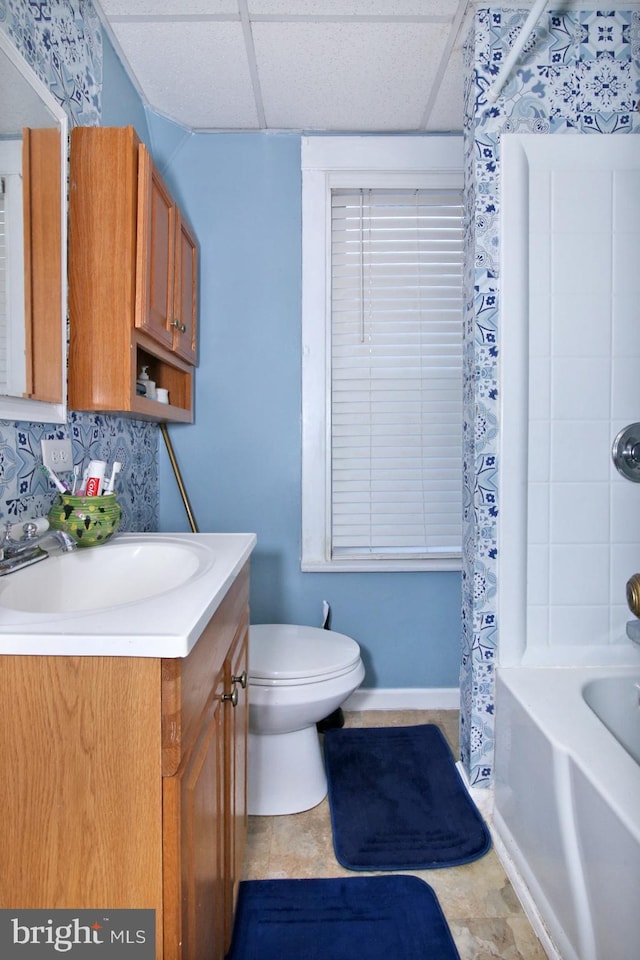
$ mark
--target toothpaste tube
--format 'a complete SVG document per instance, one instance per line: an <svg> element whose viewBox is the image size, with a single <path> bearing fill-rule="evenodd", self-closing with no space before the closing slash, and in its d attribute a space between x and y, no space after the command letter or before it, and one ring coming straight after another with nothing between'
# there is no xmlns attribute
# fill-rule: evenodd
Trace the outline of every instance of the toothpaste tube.
<svg viewBox="0 0 640 960"><path fill-rule="evenodd" d="M85 496L89 497L100 495L104 479L106 465L106 461L92 460L89 464L85 489Z"/></svg>

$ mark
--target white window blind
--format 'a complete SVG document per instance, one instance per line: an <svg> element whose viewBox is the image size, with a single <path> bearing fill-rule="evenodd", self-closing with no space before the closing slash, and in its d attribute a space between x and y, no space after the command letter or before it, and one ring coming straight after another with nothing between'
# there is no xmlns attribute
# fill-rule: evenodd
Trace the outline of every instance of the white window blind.
<svg viewBox="0 0 640 960"><path fill-rule="evenodd" d="M462 190L454 189L348 189L331 190L331 440L330 497L331 554L333 558L401 558L459 557L461 549L462 433L462 308L463 230Z"/></svg>

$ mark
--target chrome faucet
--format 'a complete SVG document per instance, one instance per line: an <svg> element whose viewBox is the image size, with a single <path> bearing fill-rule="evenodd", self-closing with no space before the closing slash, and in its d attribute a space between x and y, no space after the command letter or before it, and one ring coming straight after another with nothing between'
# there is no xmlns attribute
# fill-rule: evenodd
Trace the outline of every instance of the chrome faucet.
<svg viewBox="0 0 640 960"><path fill-rule="evenodd" d="M13 524L7 522L0 541L0 576L8 574L45 559L53 552L71 552L75 550L77 545L75 540L65 531L48 529L38 535L38 525L28 520L22 527L22 536L18 539L14 539L12 535ZM45 541L54 541L49 549L44 547Z"/></svg>

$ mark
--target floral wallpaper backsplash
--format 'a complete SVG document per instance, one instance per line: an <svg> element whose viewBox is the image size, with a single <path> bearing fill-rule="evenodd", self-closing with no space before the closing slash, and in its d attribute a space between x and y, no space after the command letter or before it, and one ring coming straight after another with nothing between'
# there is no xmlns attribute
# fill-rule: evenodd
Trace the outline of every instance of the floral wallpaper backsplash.
<svg viewBox="0 0 640 960"><path fill-rule="evenodd" d="M81 125L89 126L99 124L102 76L102 38L100 21L90 0L0 0L0 24L37 75L47 86L68 115L70 126Z"/></svg>
<svg viewBox="0 0 640 960"><path fill-rule="evenodd" d="M74 463L81 466L91 459L122 462L122 469L116 480L116 491L123 510L122 530L151 531L157 529L158 495L158 430L156 425L127 419L71 411L66 425L0 421L0 523L46 515L57 492L44 476L40 468L41 458L40 439L71 437ZM99 125L101 117L102 65L102 27L91 0L0 0L0 26L67 113L70 125Z"/></svg>
<svg viewBox="0 0 640 960"><path fill-rule="evenodd" d="M122 463L122 471L116 478L116 491L125 516L127 529L142 530L155 530L156 510L156 497L149 497L148 484L157 484L157 430L150 431L147 424L137 421L71 412L67 425L11 422L0 420L0 498L4 506L3 520L14 522L26 518L46 515L57 492L41 470L42 459L40 443L42 439L71 438L74 464L86 466L90 460L106 460L108 473L114 460ZM71 475L61 474L62 478L71 482Z"/></svg>
<svg viewBox="0 0 640 960"><path fill-rule="evenodd" d="M500 248L499 211L500 136L503 132L637 135L640 131L640 12L620 10L544 11L494 106L486 96L530 10L477 8L465 44L465 83L466 233L468 257L465 274L464 413L464 505L462 655L461 668L461 757L471 785L486 786L492 783L494 734L494 670L500 636L496 612L499 505L498 475L499 423L498 371L500 344Z"/></svg>

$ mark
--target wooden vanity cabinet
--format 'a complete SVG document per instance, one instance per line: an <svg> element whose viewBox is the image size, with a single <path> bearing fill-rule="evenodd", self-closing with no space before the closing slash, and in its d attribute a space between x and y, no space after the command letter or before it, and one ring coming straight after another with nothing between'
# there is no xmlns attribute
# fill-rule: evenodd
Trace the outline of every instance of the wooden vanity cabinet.
<svg viewBox="0 0 640 960"><path fill-rule="evenodd" d="M187 658L0 656L0 739L6 774L0 781L0 847L4 853L0 878L1 908L143 908L156 910L156 960L223 960L229 946L246 832L247 692L241 681L248 661L248 561Z"/></svg>
<svg viewBox="0 0 640 960"><path fill-rule="evenodd" d="M196 239L144 146L133 128L75 127L71 134L69 222L69 304L70 326L69 404L72 409L117 413L147 420L192 422L194 374L197 342L197 283L198 255ZM147 366L150 380L169 390L169 406L136 394L136 380L142 366Z"/></svg>

